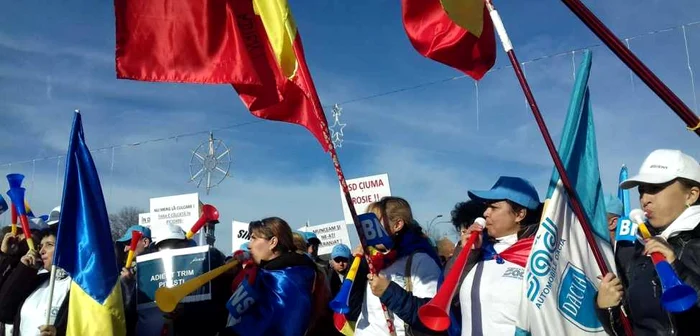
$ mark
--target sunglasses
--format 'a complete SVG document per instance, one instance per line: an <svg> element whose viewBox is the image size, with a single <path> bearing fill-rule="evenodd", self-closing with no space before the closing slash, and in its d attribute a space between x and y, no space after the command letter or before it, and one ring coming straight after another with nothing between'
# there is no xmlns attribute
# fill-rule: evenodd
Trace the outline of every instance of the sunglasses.
<svg viewBox="0 0 700 336"><path fill-rule="evenodd" d="M662 184L640 184L638 187L638 192L640 195L645 194L654 195L662 191L668 187L676 182L676 179L674 179L670 181Z"/></svg>

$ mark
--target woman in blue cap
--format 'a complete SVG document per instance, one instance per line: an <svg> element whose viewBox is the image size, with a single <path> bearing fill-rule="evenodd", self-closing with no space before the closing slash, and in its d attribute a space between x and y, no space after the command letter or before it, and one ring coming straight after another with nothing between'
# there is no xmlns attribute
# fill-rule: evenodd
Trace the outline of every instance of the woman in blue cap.
<svg viewBox="0 0 700 336"><path fill-rule="evenodd" d="M501 176L490 190L482 191L469 190L468 194L472 200L483 202L487 207L484 213L486 224L484 228L477 224L471 225L465 234L469 235L473 232L485 232L472 247L473 251L466 269L467 275L459 290L459 297L461 309L462 325L461 335L513 335L516 329L515 324L521 296L526 263L538 225L542 209L537 192L531 183L522 178Z"/></svg>

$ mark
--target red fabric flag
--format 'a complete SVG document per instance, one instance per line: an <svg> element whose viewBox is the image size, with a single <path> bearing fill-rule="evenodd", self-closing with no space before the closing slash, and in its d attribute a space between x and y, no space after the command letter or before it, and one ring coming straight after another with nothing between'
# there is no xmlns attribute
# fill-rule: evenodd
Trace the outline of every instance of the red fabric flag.
<svg viewBox="0 0 700 336"><path fill-rule="evenodd" d="M424 56L459 70L478 81L495 65L496 51L494 28L486 6L479 6L478 1L483 5L483 0L402 0L403 21L406 32L412 44L417 51ZM482 27L481 31L470 32L464 27L475 26ZM480 8L481 12L473 13L474 8ZM449 14L446 9L452 10Z"/></svg>
<svg viewBox="0 0 700 336"><path fill-rule="evenodd" d="M221 84L226 83L233 86L251 113L261 118L298 124L307 128L317 139L326 151L330 148L325 118L311 77L306 64L300 37L297 31L286 0L202 0L198 1L134 0L115 0L116 28L116 69L118 78L151 81Z"/></svg>

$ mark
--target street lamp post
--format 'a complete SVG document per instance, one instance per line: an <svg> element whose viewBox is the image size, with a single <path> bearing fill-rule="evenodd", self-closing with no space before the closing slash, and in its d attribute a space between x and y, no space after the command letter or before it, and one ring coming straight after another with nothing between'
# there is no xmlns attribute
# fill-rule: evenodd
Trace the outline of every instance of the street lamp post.
<svg viewBox="0 0 700 336"><path fill-rule="evenodd" d="M429 231L432 226L433 222L439 218L444 217L442 216L444 215L440 214L436 216L429 222L428 226L427 224L427 228Z"/></svg>

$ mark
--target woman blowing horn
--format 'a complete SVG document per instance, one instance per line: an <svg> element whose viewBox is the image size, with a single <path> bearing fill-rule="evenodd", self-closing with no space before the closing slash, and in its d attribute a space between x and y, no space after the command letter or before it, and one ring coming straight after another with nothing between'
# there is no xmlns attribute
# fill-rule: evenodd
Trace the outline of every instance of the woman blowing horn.
<svg viewBox="0 0 700 336"><path fill-rule="evenodd" d="M641 206L647 216L648 223L647 227L655 237L644 243L618 241L615 255L619 278L610 272L602 278L597 297L598 317L608 333L622 335L624 331L620 322L620 315L623 304L629 318L635 335L696 335L700 310L697 302L688 310L682 313L671 313L664 310L661 301L662 290L660 280L649 255L655 252L661 253L672 266L680 280L700 294L700 199L700 167L695 159L677 150L660 149L653 152L643 162L638 175L620 183L622 189L638 188Z"/></svg>
<svg viewBox="0 0 700 336"><path fill-rule="evenodd" d="M308 256L296 253L291 228L282 218L271 217L249 223L250 240L248 247L253 260L243 260L237 255L233 256L246 263L246 267L242 270L233 282L234 292L227 305L230 314L226 329L219 335L264 335L301 336L314 327L317 321L318 312L324 311L325 306L330 299L324 276Z"/></svg>
<svg viewBox="0 0 700 336"><path fill-rule="evenodd" d="M501 177L491 189L486 191L468 191L472 201L484 204L486 208L483 214L486 224L485 228L473 223L475 218L470 218L470 226L462 232L462 246L473 232L484 232L472 247L456 296L459 301L459 305L451 303L454 308L450 311L452 323L448 331L450 335L513 335L515 331L515 321L521 295L524 269L532 244L541 212L541 204L535 188L525 179L514 177ZM413 296L392 283L385 292L375 292L390 309L398 309L400 318L411 323L413 328L429 334L419 320L418 311L420 307L428 303L430 299ZM373 284L373 288L382 287Z"/></svg>

